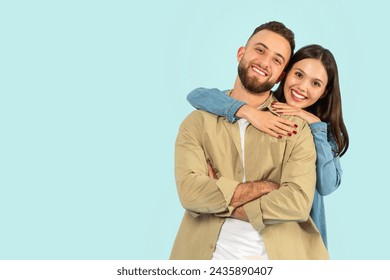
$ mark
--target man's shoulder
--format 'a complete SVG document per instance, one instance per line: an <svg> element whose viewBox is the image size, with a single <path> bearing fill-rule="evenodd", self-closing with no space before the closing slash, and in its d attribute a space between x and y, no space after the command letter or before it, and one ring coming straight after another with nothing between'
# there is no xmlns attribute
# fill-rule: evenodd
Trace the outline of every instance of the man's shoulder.
<svg viewBox="0 0 390 280"><path fill-rule="evenodd" d="M215 124L218 120L218 116L212 114L201 110L195 110L190 113L187 116L181 123L181 127L185 127L198 126L196 127L202 126L202 127Z"/></svg>
<svg viewBox="0 0 390 280"><path fill-rule="evenodd" d="M311 129L307 121L297 116L291 116L283 115L282 118L286 119L291 121L297 125L297 128L293 129L298 133L295 134L291 137L284 138L282 139L286 139L288 143L290 143L294 145L298 142L304 141L308 141L312 142L313 140Z"/></svg>
<svg viewBox="0 0 390 280"><path fill-rule="evenodd" d="M202 110L195 110L190 113L189 113L185 119L185 120L189 119L194 120L200 120L204 121L209 120L215 120L219 117L215 115Z"/></svg>

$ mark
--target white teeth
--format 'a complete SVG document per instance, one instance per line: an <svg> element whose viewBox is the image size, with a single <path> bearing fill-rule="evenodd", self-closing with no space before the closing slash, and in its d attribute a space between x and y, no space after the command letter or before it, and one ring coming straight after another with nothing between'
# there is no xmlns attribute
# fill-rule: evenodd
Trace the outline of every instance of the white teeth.
<svg viewBox="0 0 390 280"><path fill-rule="evenodd" d="M306 98L306 97L297 93L296 91L292 90L292 93L295 98L300 99L302 100Z"/></svg>
<svg viewBox="0 0 390 280"><path fill-rule="evenodd" d="M258 69L259 68L252 67L253 70L259 74L263 76L266 76L266 74Z"/></svg>

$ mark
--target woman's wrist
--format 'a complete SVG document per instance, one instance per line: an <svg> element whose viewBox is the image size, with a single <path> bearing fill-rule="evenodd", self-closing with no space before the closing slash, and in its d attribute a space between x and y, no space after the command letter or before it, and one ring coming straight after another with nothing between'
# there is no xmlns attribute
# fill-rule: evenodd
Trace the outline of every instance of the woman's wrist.
<svg viewBox="0 0 390 280"><path fill-rule="evenodd" d="M240 107L238 111L236 112L235 116L239 118L242 118L247 119L252 115L251 113L255 109L245 103L244 105Z"/></svg>

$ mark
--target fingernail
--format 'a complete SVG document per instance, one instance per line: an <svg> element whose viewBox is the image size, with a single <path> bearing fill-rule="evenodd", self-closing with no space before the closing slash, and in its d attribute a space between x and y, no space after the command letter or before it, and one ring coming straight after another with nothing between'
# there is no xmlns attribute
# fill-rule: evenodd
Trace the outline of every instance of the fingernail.
<svg viewBox="0 0 390 280"><path fill-rule="evenodd" d="M293 127L298 128L298 125L296 124L293 125L295 126Z"/></svg>
<svg viewBox="0 0 390 280"><path fill-rule="evenodd" d="M292 136L292 135L289 131L288 136Z"/></svg>
<svg viewBox="0 0 390 280"><path fill-rule="evenodd" d="M297 134L297 131L293 131L294 134Z"/></svg>
<svg viewBox="0 0 390 280"><path fill-rule="evenodd" d="M283 137L280 135L278 135L278 139L281 139Z"/></svg>

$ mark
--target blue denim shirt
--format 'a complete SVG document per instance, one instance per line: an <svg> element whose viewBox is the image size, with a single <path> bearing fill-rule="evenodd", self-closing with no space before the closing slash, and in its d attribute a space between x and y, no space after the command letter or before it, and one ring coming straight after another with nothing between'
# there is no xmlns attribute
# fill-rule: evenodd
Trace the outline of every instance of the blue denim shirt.
<svg viewBox="0 0 390 280"><path fill-rule="evenodd" d="M329 195L337 189L341 181L342 171L339 158L335 153L337 146L329 130L327 123L323 122L318 122L310 125L314 140L317 154L316 170L317 176L316 190L310 215L317 227L321 235L326 246L327 246L327 236L325 212L324 201L323 196ZM215 88L211 89L201 88L197 88L188 94L187 99L193 107L218 115L227 117L229 121L233 123L238 119L235 115L239 108L246 103L230 97L226 93Z"/></svg>

